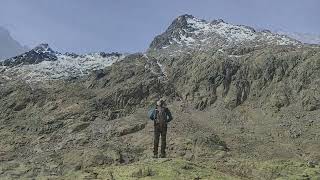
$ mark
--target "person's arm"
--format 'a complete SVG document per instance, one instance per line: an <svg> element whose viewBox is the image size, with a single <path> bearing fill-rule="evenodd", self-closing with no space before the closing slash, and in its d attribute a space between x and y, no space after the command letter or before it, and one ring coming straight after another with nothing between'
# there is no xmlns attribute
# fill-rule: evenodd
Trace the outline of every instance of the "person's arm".
<svg viewBox="0 0 320 180"><path fill-rule="evenodd" d="M171 113L169 109L167 108L166 107L167 111L167 122L170 122L173 118Z"/></svg>

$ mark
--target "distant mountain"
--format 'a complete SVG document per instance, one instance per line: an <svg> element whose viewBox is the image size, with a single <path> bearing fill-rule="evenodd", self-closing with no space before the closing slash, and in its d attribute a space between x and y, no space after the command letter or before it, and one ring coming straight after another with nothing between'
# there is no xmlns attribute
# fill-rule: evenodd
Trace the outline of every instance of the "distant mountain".
<svg viewBox="0 0 320 180"><path fill-rule="evenodd" d="M22 79L36 81L50 79L58 79L78 77L87 74L92 71L102 69L122 59L124 55L117 53L106 53L102 52L80 55L73 53L67 53L63 54L52 50L48 44L41 44L29 51L22 54L5 60L0 63L8 74L17 74L17 77L21 77Z"/></svg>
<svg viewBox="0 0 320 180"><path fill-rule="evenodd" d="M290 37L298 40L304 43L313 44L320 44L320 34L308 33L291 32L287 31L279 30L274 32L277 32L275 33L286 35Z"/></svg>
<svg viewBox="0 0 320 180"><path fill-rule="evenodd" d="M0 61L4 59L19 55L20 54L25 52L29 49L27 47L23 46L13 39L10 34L9 31L2 27L0 27Z"/></svg>

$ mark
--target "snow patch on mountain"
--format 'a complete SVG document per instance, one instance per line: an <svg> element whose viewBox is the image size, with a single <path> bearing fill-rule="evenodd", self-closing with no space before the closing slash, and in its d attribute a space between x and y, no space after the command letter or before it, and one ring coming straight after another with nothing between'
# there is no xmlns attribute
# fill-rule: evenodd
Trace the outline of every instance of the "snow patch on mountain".
<svg viewBox="0 0 320 180"><path fill-rule="evenodd" d="M187 44L188 45L189 45L193 44L196 40L194 38L190 37L186 37L185 35L181 35L180 38L180 40Z"/></svg>
<svg viewBox="0 0 320 180"><path fill-rule="evenodd" d="M230 41L240 41L251 40L255 39L256 35L253 30L248 28L234 25L226 23L225 22L221 20L219 21L215 21L215 23L210 23L206 21L195 18L188 18L187 20L188 26L194 29L196 31L192 32L197 35L202 33L205 34L209 33L213 33L213 32L218 34L221 36L225 37Z"/></svg>
<svg viewBox="0 0 320 180"><path fill-rule="evenodd" d="M156 62L160 69L163 76L167 77L167 72L165 70L164 64L163 66L157 59L157 62Z"/></svg>

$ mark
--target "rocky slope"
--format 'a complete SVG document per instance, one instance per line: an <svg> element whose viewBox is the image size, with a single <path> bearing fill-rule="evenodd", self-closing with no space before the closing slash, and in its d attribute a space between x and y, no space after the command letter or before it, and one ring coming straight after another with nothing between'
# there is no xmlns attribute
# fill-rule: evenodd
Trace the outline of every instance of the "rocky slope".
<svg viewBox="0 0 320 180"><path fill-rule="evenodd" d="M264 38L263 33L241 26L234 26L223 35L217 35L222 26L230 26L220 20L209 23L185 15L177 18L165 33L155 38L146 54L134 54L123 57L119 55L98 55L91 59L84 55L62 55L49 49L36 51L42 57L41 53L50 53L57 58L44 59L25 56L6 61L0 72L0 162L0 177L11 179L22 179L35 177L52 179L191 179L315 179L319 178L320 118L320 47L304 45L294 40L286 39L285 44L279 43L284 36L271 34L274 38ZM166 97L168 105L175 117L168 130L168 159L152 159L152 123L146 117L147 110L160 97ZM210 26L206 37L216 40L194 46L183 39L173 42L175 35L181 28L193 26L195 21ZM185 30L198 42L203 36L192 28ZM247 38L235 40L241 33L249 34ZM25 78L30 72L38 74L37 78ZM76 67L87 70L82 75ZM65 76L51 76L60 74L65 71ZM67 78L72 74L76 78Z"/></svg>

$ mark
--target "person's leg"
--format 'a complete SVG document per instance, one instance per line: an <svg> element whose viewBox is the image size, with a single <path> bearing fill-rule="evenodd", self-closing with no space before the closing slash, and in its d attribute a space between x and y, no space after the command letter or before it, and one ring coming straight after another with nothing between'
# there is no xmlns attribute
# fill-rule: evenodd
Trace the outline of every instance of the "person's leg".
<svg viewBox="0 0 320 180"><path fill-rule="evenodd" d="M154 149L153 154L154 152L154 157L157 157L158 155L158 148L159 144L160 132L159 128L155 125L154 128Z"/></svg>
<svg viewBox="0 0 320 180"><path fill-rule="evenodd" d="M161 157L164 158L166 157L166 151L165 153L166 147L166 141L167 127L164 127L161 132Z"/></svg>

